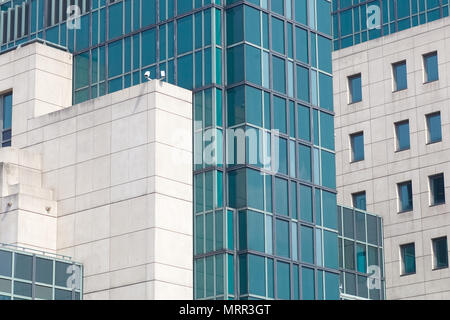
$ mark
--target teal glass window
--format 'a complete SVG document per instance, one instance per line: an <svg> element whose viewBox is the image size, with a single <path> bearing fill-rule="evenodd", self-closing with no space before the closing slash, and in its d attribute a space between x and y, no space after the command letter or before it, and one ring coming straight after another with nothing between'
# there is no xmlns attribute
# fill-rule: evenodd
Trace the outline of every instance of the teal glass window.
<svg viewBox="0 0 450 320"><path fill-rule="evenodd" d="M240 250L244 250L246 249L253 250L261 252L265 252L264 246L265 242L264 237L265 231L264 220L265 222L264 214L248 210L239 212L239 236Z"/></svg>
<svg viewBox="0 0 450 320"><path fill-rule="evenodd" d="M273 83L273 88L274 90L282 93L286 93L285 62L285 60L274 56L272 57Z"/></svg>
<svg viewBox="0 0 450 320"><path fill-rule="evenodd" d="M122 35L123 33L123 2L119 2L109 6L108 10L109 32L109 39L113 39Z"/></svg>
<svg viewBox="0 0 450 320"><path fill-rule="evenodd" d="M189 90L193 88L193 72L192 68L193 64L193 54L189 54L182 57L178 58L178 85L184 88Z"/></svg>
<svg viewBox="0 0 450 320"><path fill-rule="evenodd" d="M299 153L299 175L300 179L307 181L311 181L312 177L311 156L311 148L307 146L300 144L298 145Z"/></svg>
<svg viewBox="0 0 450 320"><path fill-rule="evenodd" d="M431 205L435 205L444 204L445 202L445 193L444 174L442 173L440 174L434 175L429 177L430 188L431 196Z"/></svg>
<svg viewBox="0 0 450 320"><path fill-rule="evenodd" d="M291 282L290 275L290 266L289 264L278 261L277 264L277 298L283 300L289 300L291 296L291 290L290 286Z"/></svg>
<svg viewBox="0 0 450 320"><path fill-rule="evenodd" d="M302 299L305 300L315 300L315 278L314 269L303 267L302 270Z"/></svg>
<svg viewBox="0 0 450 320"><path fill-rule="evenodd" d="M280 15L284 15L284 8L285 0L280 0L276 1L271 1L271 10ZM259 2L258 0L257 2ZM289 3L289 0L288 1Z"/></svg>
<svg viewBox="0 0 450 320"><path fill-rule="evenodd" d="M412 181L407 181L409 182L399 183L398 185L399 205L400 212L404 212L413 210L412 186Z"/></svg>
<svg viewBox="0 0 450 320"><path fill-rule="evenodd" d="M297 27L295 28L296 44L296 59L302 62L307 63L309 62L308 55L308 31L304 29Z"/></svg>
<svg viewBox="0 0 450 320"><path fill-rule="evenodd" d="M275 210L277 214L288 216L288 182L287 180L276 177L275 180Z"/></svg>
<svg viewBox="0 0 450 320"><path fill-rule="evenodd" d="M362 89L361 74L357 74L348 78L349 86L349 103L356 103L362 101Z"/></svg>
<svg viewBox="0 0 450 320"><path fill-rule="evenodd" d="M234 47L227 50L227 61L228 59L227 70L228 84L230 85L244 80L244 59L241 58L244 56L244 48L243 44L238 46Z"/></svg>
<svg viewBox="0 0 450 320"><path fill-rule="evenodd" d="M300 23L306 25L307 23L307 0L295 0L295 20Z"/></svg>
<svg viewBox="0 0 450 320"><path fill-rule="evenodd" d="M244 37L243 18L243 6L238 6L231 9L227 10L227 41L228 45L230 45L243 41Z"/></svg>
<svg viewBox="0 0 450 320"><path fill-rule="evenodd" d="M317 8L317 30L325 34L330 35L331 35L331 19L329 18L331 14L331 2L330 2L326 0L317 0L316 4Z"/></svg>
<svg viewBox="0 0 450 320"><path fill-rule="evenodd" d="M259 46L261 45L261 30L260 15L260 11L254 8L245 5L245 39L249 42Z"/></svg>
<svg viewBox="0 0 450 320"><path fill-rule="evenodd" d="M407 120L405 121L399 122L395 124L395 130L397 139L397 150L400 151L406 150L410 149L410 134L409 121Z"/></svg>
<svg viewBox="0 0 450 320"><path fill-rule="evenodd" d="M432 240L433 254L433 268L436 269L448 268L448 250L447 237L441 237Z"/></svg>
<svg viewBox="0 0 450 320"><path fill-rule="evenodd" d="M366 192L364 191L362 192L355 193L352 195L353 203L353 207L357 208L358 209L366 211Z"/></svg>
<svg viewBox="0 0 450 320"><path fill-rule="evenodd" d="M394 87L394 91L400 91L406 89L407 89L407 70L406 61L402 61L397 63L393 64Z"/></svg>
<svg viewBox="0 0 450 320"><path fill-rule="evenodd" d="M340 298L339 285L339 274L337 274L329 272L325 272L325 299L328 300L339 300Z"/></svg>
<svg viewBox="0 0 450 320"><path fill-rule="evenodd" d="M262 116L263 118L262 111L262 94L261 90L255 88L250 86L245 86L245 104L246 122L253 124L257 126L262 127ZM240 108L240 105L236 105L235 108ZM237 88L242 88L241 86Z"/></svg>
<svg viewBox="0 0 450 320"><path fill-rule="evenodd" d="M281 133L287 133L287 122L286 101L285 99L274 96L273 100L274 104L274 129L278 129Z"/></svg>
<svg viewBox="0 0 450 320"><path fill-rule="evenodd" d="M32 277L33 269L32 265L33 263L33 257L29 255L17 254L16 252L14 255L14 277L17 278L24 280L32 281ZM64 282L64 286L66 285Z"/></svg>
<svg viewBox="0 0 450 320"><path fill-rule="evenodd" d="M298 132L299 138L306 141L310 141L311 139L311 123L310 112L310 108L309 108L305 106L299 105L298 108L298 119L297 123L298 127Z"/></svg>
<svg viewBox="0 0 450 320"><path fill-rule="evenodd" d="M250 82L260 85L262 84L262 80L261 57L261 50L249 45L245 45L246 59L245 66L246 64L246 79Z"/></svg>
<svg viewBox="0 0 450 320"><path fill-rule="evenodd" d="M352 134L350 137L351 143L352 157L352 161L355 162L364 160L365 155L364 154L364 136L363 132L359 132L359 133Z"/></svg>
<svg viewBox="0 0 450 320"><path fill-rule="evenodd" d="M437 52L433 52L423 56L424 65L425 71L425 82L429 82L436 81L439 79L438 66L438 61Z"/></svg>
<svg viewBox="0 0 450 320"><path fill-rule="evenodd" d="M285 54L285 37L284 24L283 20L277 19L279 18L272 17L272 35L276 35L277 36L272 36L272 50L282 54Z"/></svg>
<svg viewBox="0 0 450 320"><path fill-rule="evenodd" d="M297 98L304 101L309 102L310 100L310 84L309 69L306 68L298 65L297 68Z"/></svg>
<svg viewBox="0 0 450 320"><path fill-rule="evenodd" d="M301 220L311 222L313 221L313 216L312 197L312 188L308 186L302 185L300 185L300 214Z"/></svg>
<svg viewBox="0 0 450 320"><path fill-rule="evenodd" d="M156 63L156 29L151 29L142 33L142 65L143 67Z"/></svg>
<svg viewBox="0 0 450 320"><path fill-rule="evenodd" d="M319 97L320 101L319 105L323 108L328 110L333 111L333 95L328 93L333 91L332 77L321 72L319 72Z"/></svg>
<svg viewBox="0 0 450 320"><path fill-rule="evenodd" d="M321 168L322 172L322 185L329 188L334 189L336 188L336 176L335 174L336 170L335 157L334 153L332 153L322 150L321 152L322 164ZM318 161L316 161L315 164L318 165ZM318 169L315 169L315 171L318 171ZM316 172L314 173L317 174Z"/></svg>
<svg viewBox="0 0 450 320"><path fill-rule="evenodd" d="M405 275L412 274L416 273L415 249L415 245L414 243L410 243L410 244L401 245L400 248L401 256L402 270L402 274Z"/></svg>
<svg viewBox="0 0 450 320"><path fill-rule="evenodd" d="M193 16L191 15L184 18L178 20L177 31L178 32L177 37L178 54L182 54L193 50Z"/></svg>
<svg viewBox="0 0 450 320"><path fill-rule="evenodd" d="M301 232L300 230L301 238L301 258L302 262L314 264L314 236L313 229L309 227L303 226L301 226Z"/></svg>
<svg viewBox="0 0 450 320"><path fill-rule="evenodd" d="M337 220L337 215L336 194L330 192L324 191L322 192L323 202L323 223L325 227L337 230L338 223Z"/></svg>
<svg viewBox="0 0 450 320"><path fill-rule="evenodd" d="M6 147L11 146L12 128L12 92L4 95L0 95L0 112L2 113L1 118L2 123L1 128L2 126L1 137L1 146Z"/></svg>
<svg viewBox="0 0 450 320"><path fill-rule="evenodd" d="M122 64L123 58L123 42L124 41L120 40L109 44L108 49L108 77L111 78L119 75L123 73L123 67L122 69L123 63Z"/></svg>
<svg viewBox="0 0 450 320"><path fill-rule="evenodd" d="M7 251L0 251L0 276L11 277L12 275L12 253Z"/></svg>
<svg viewBox="0 0 450 320"><path fill-rule="evenodd" d="M362 273L366 273L367 271L367 259L366 246L358 243L357 246L356 250L357 260L357 271Z"/></svg>
<svg viewBox="0 0 450 320"><path fill-rule="evenodd" d="M355 270L355 243L352 241L344 239L344 268L350 270Z"/></svg>
<svg viewBox="0 0 450 320"><path fill-rule="evenodd" d="M334 118L332 115L322 112L320 112L320 129L321 143L322 147L332 150L334 150L335 146L334 127Z"/></svg>
<svg viewBox="0 0 450 320"><path fill-rule="evenodd" d="M338 257L338 253L336 249L338 246L338 236L336 232L332 232L325 230L324 231L324 251L323 249L324 255L324 263L325 267L333 269L338 269L339 265L338 262L339 258Z"/></svg>
<svg viewBox="0 0 450 320"><path fill-rule="evenodd" d="M332 45L331 40L326 38L322 36L318 36L318 65L320 69L326 72L331 74L332 72L332 65L331 61L332 61L331 55L332 49Z"/></svg>
<svg viewBox="0 0 450 320"><path fill-rule="evenodd" d="M288 258L290 257L289 224L289 222L283 220L277 219L276 222L276 252L277 256Z"/></svg>
<svg viewBox="0 0 450 320"><path fill-rule="evenodd" d="M434 143L442 141L441 115L439 111L436 113L430 114L426 116L427 123L428 139L428 143Z"/></svg>
<svg viewBox="0 0 450 320"><path fill-rule="evenodd" d="M266 279L265 268L265 258L260 256L248 255L248 270L249 294L252 294L260 296L266 296L265 282L266 283L265 277Z"/></svg>

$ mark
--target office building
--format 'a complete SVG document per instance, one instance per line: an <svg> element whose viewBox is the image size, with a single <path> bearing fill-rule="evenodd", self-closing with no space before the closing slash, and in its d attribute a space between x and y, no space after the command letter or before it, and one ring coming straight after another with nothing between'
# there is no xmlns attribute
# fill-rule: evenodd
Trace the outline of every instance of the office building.
<svg viewBox="0 0 450 320"><path fill-rule="evenodd" d="M338 17L340 28L335 30L335 49L342 48L333 52L333 60L336 136L336 151L338 203L377 213L383 218L385 263L386 299L450 299L450 271L448 267L448 249L447 238L450 233L450 220L448 200L449 157L448 152L449 137L448 52L447 47L450 24L447 1L382 1L380 25L381 29L366 30L358 22L358 12L366 11L367 2L356 4L348 11L340 0L341 7L336 8L335 25Z"/></svg>
<svg viewBox="0 0 450 320"><path fill-rule="evenodd" d="M115 299L191 299L193 290L192 217L192 92L160 81L151 81L72 106L72 54L34 40L0 55L0 91L2 95L3 143L11 146L0 148L1 194L0 242L12 246L68 257L82 265L82 290L72 289L73 295L58 291L61 287L59 263L55 262L54 281L44 267L43 274L50 287L40 288L38 269L28 274L30 261L39 260L42 254L25 254L24 258L14 252L12 263L0 262L1 270L13 268L14 273L1 271L2 295L17 298L52 298ZM12 281L13 288L3 290ZM52 258L43 264L52 264Z"/></svg>
<svg viewBox="0 0 450 320"><path fill-rule="evenodd" d="M334 124L331 54L332 46L332 3L327 0L77 0L13 0L0 3L0 57L10 54L19 46L35 40L44 41L73 54L73 76L66 65L63 81L68 90L60 90L62 102L38 103L34 113L17 105L16 93L5 87L5 106L12 105L12 125L4 121L3 143L19 150L30 149L43 156L42 169L44 175L50 171L42 186L56 192L58 215L103 206L103 194L98 190L95 175L106 168L101 163L79 168L91 153L102 147L88 136L79 137L86 126L70 128L69 113L76 112L76 123L84 121L80 111L102 103L119 113L135 112L124 99L140 101L141 95L163 92L182 102L180 114L192 120L193 147L175 144L175 148L193 152L193 165L185 172L165 172L177 183L175 198L179 197L183 217L171 228L183 235L184 253L194 253L193 277L186 276L191 267L184 259L172 263L179 268L174 286L185 293L193 282L193 298L201 299L339 299L338 226L336 199ZM149 283L144 296L142 284L126 286L120 281L114 282L112 269L93 269L85 256L69 252L78 245L70 239L64 239L64 244L49 247L50 251L69 255L84 265L84 298L159 297L158 290L169 291L169 287L152 287ZM143 161L139 150L134 154L111 160L111 183L118 182L122 188L113 188L117 198L141 196L141 183L127 184L143 174L141 164L126 160ZM112 129L125 135L117 139L119 152L144 137L131 118ZM112 230L102 230L101 239L85 247L84 253L110 250L101 242L111 236L122 249L136 241L147 239L143 233L131 239L112 236ZM189 105L185 93L171 87L145 86L147 71L150 76L192 91L192 115L183 109ZM178 123L169 121L162 129L160 139L169 139ZM80 237L89 243L98 234L90 228L96 224L85 222L90 227ZM118 268L139 257L123 257L109 262ZM141 273L130 268L127 275L116 273L117 278L130 276L129 283L138 283L133 277ZM137 228L144 222L130 218L123 227ZM17 117L28 119L29 126L16 127ZM77 197L94 191L99 193L87 196L77 205ZM60 129L48 134L45 127L53 124ZM47 143L47 139L61 139L58 147ZM149 109L160 102L145 98ZM118 211L132 211L134 206L132 202ZM67 233L57 224L58 239ZM56 161L49 155L58 151L62 158ZM69 227L76 214L64 217ZM184 220L187 207L190 212L190 221ZM137 249L128 254L144 254ZM157 161L166 155L153 155ZM194 240L190 240L192 223ZM176 137L191 136L185 132ZM188 193L192 182L194 193ZM89 287L89 276L92 284L100 287ZM87 174L78 176L79 169Z"/></svg>

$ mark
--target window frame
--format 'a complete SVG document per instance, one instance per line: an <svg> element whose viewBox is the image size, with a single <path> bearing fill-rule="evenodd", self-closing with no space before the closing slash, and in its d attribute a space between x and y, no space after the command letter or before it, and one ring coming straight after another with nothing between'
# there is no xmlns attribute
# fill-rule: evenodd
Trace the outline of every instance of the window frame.
<svg viewBox="0 0 450 320"><path fill-rule="evenodd" d="M350 152L351 150L350 157L350 161L351 163L355 163L360 162L365 160L365 152L364 135L364 131L360 131L349 135L350 141ZM355 160L354 143L354 137L358 136L361 135L362 135L363 141L363 155L362 159L359 159Z"/></svg>
<svg viewBox="0 0 450 320"><path fill-rule="evenodd" d="M400 275L403 276L413 275L417 273L416 254L415 246L415 242L410 242L412 243L408 243L400 245L400 262L401 264ZM413 246L414 252L414 271L412 272L407 272L405 271L406 267L405 262L405 258L404 249L405 249L410 246Z"/></svg>
<svg viewBox="0 0 450 320"><path fill-rule="evenodd" d="M398 212L399 214L408 212L412 212L414 209L413 193L412 184L412 180L407 180L409 181L405 181L397 183L397 196L398 202L397 200L398 206ZM406 184L410 184L411 186L411 208L406 210L403 209L401 193L401 187Z"/></svg>
<svg viewBox="0 0 450 320"><path fill-rule="evenodd" d="M442 115L440 111L436 111L438 112L433 112L425 115L425 122L427 130L426 129L427 138L426 136L427 145L438 143L443 141L442 128ZM439 115L440 125L440 139L435 141L431 141L431 129L429 121L432 116L436 116Z"/></svg>
<svg viewBox="0 0 450 320"><path fill-rule="evenodd" d="M422 55L423 69L423 83L426 84L434 82L439 80L439 67L438 54L437 50ZM432 56L436 56L437 72L437 78L434 80L429 80L427 62L426 64L426 59Z"/></svg>
<svg viewBox="0 0 450 320"><path fill-rule="evenodd" d="M411 134L410 130L409 119L400 121L394 123L395 138L395 144L396 152L400 152L408 150L412 149L411 148ZM402 124L408 124L408 135L409 139L408 146L407 148L401 148L400 145L400 138L398 129L400 125L404 125Z"/></svg>
<svg viewBox="0 0 450 320"><path fill-rule="evenodd" d="M392 63L392 70L393 88L393 92L399 92L408 89L407 68L407 64L406 60L402 60L394 63ZM400 66L404 64L405 66L405 76L406 84L405 88L399 89L398 88L398 81L396 69L399 65Z"/></svg>
<svg viewBox="0 0 450 320"><path fill-rule="evenodd" d="M348 93L348 104L355 104L361 102L362 102L362 73L358 73L347 77ZM361 84L359 89L360 91L360 100L354 100L353 88L353 84L352 80L356 79L359 78Z"/></svg>
<svg viewBox="0 0 450 320"><path fill-rule="evenodd" d="M353 208L357 209L358 210L367 211L367 194L365 190L363 191L352 193L352 202ZM365 203L365 209L358 208L356 205L356 201L355 201L357 196L362 196L360 195L364 195Z"/></svg>
<svg viewBox="0 0 450 320"><path fill-rule="evenodd" d="M9 147L12 145L12 116L13 98L13 92L11 91L6 91L2 93L0 93L0 148ZM10 95L11 97L11 128L4 129L4 120L3 122L4 114L4 101L5 97ZM4 133L8 131L11 131L11 134L9 139L5 140L3 140ZM4 144L8 144L5 147Z"/></svg>
<svg viewBox="0 0 450 320"><path fill-rule="evenodd" d="M443 236L439 237L431 239L432 243L432 249L433 267L432 271L445 269L449 268L449 264L448 247L448 241L447 236ZM443 266L437 267L436 251L436 247L435 245L438 240L444 240L445 238L446 246L446 254L447 252L446 259L447 261L446 266Z"/></svg>
<svg viewBox="0 0 450 320"><path fill-rule="evenodd" d="M429 206L431 207L436 206L443 205L446 203L445 190L445 177L444 173L439 173L429 176L428 175L429 191ZM434 190L432 181L433 182L435 178L440 178L438 177L442 177L443 181L443 186L444 198L442 202L435 202Z"/></svg>

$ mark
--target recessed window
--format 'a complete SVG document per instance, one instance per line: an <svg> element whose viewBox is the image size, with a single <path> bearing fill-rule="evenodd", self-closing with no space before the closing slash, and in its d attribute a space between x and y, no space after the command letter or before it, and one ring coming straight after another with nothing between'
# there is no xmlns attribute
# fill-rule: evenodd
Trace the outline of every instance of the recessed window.
<svg viewBox="0 0 450 320"><path fill-rule="evenodd" d="M364 191L362 192L360 192L352 194L353 206L355 208L366 211L366 192Z"/></svg>
<svg viewBox="0 0 450 320"><path fill-rule="evenodd" d="M356 133L351 135L350 138L351 142L352 162L355 162L364 160L365 155L364 154L364 136L363 132L359 132L361 133Z"/></svg>
<svg viewBox="0 0 450 320"><path fill-rule="evenodd" d="M0 95L0 109L1 133L1 147L11 147L11 137L12 131L11 133L12 123L12 93L7 93L9 94Z"/></svg>
<svg viewBox="0 0 450 320"><path fill-rule="evenodd" d="M432 241L433 253L433 267L434 269L438 269L447 268L448 266L448 252L447 237L440 237L442 238L433 239Z"/></svg>
<svg viewBox="0 0 450 320"><path fill-rule="evenodd" d="M399 212L404 212L413 210L412 188L412 183L413 182L409 181L407 182L399 183L398 186L399 207Z"/></svg>
<svg viewBox="0 0 450 320"><path fill-rule="evenodd" d="M439 79L438 68L438 61L437 52L433 52L423 56L424 65L425 73L425 82L431 82L435 81Z"/></svg>
<svg viewBox="0 0 450 320"><path fill-rule="evenodd" d="M361 74L357 74L348 78L349 92L349 103L354 103L362 101L362 89Z"/></svg>
<svg viewBox="0 0 450 320"><path fill-rule="evenodd" d="M431 205L435 205L444 204L445 202L445 191L444 178L444 174L437 174L439 175L434 175L429 177L430 188L431 198Z"/></svg>
<svg viewBox="0 0 450 320"><path fill-rule="evenodd" d="M399 122L395 124L396 139L397 147L397 151L401 151L410 149L410 134L409 121L407 120L405 121Z"/></svg>
<svg viewBox="0 0 450 320"><path fill-rule="evenodd" d="M394 91L398 91L402 90L407 89L407 74L406 61L403 61L393 64L393 69L394 87Z"/></svg>
<svg viewBox="0 0 450 320"><path fill-rule="evenodd" d="M441 116L440 112L430 114L426 116L428 140L428 143L434 143L442 141L441 117Z"/></svg>
<svg viewBox="0 0 450 320"><path fill-rule="evenodd" d="M416 273L415 251L415 246L414 242L409 244L401 245L400 248L401 255L402 271L402 275L405 275L412 274Z"/></svg>

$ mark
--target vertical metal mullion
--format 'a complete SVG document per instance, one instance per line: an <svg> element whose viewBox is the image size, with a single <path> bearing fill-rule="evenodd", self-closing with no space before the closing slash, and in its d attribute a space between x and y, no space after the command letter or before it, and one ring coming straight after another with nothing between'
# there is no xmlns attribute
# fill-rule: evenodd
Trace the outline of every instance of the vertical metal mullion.
<svg viewBox="0 0 450 320"><path fill-rule="evenodd" d="M36 296L36 291L35 287L36 279L36 256L37 255L33 254L32 259L32 300L35 300Z"/></svg>

